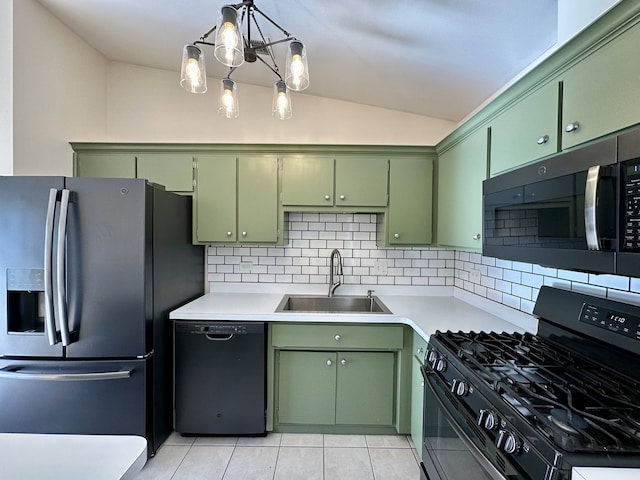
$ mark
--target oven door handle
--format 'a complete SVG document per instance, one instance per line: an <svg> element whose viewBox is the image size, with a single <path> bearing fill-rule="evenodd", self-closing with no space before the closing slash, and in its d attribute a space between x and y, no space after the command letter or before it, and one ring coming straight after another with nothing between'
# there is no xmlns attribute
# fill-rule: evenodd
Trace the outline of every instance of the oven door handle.
<svg viewBox="0 0 640 480"><path fill-rule="evenodd" d="M427 385L431 390L439 405L440 409L445 415L450 425L472 455L485 470L488 475L494 480L508 480L482 453L479 449L468 436L461 427L459 427L444 403L441 399L437 391L437 386L433 385L433 383L438 381L437 377L430 375L424 375L426 373L423 369L423 375L427 381Z"/></svg>
<svg viewBox="0 0 640 480"><path fill-rule="evenodd" d="M593 251L597 251L601 249L598 233L596 209L597 203L598 185L600 178L600 166L591 166L588 170L585 187L585 202L584 211L586 240L588 249Z"/></svg>

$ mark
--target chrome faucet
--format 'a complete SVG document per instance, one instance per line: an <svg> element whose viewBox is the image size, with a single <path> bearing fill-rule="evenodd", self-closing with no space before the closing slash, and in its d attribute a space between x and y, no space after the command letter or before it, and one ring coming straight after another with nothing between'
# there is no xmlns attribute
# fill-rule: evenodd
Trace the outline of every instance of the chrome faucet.
<svg viewBox="0 0 640 480"><path fill-rule="evenodd" d="M329 286L328 297L333 297L336 289L342 284L343 270L342 258L340 253L338 249L334 249L331 253L330 258ZM334 280L334 274L339 277L337 281ZM335 262L336 257L338 261L336 266Z"/></svg>

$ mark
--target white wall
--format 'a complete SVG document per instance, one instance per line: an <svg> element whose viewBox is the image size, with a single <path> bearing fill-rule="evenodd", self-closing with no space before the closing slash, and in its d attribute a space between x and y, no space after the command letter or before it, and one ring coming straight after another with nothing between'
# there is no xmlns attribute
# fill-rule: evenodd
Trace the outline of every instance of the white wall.
<svg viewBox="0 0 640 480"><path fill-rule="evenodd" d="M13 65L14 73L13 96L13 173L17 175L72 175L72 152L68 141L106 139L107 60L54 17L35 0L14 0L14 52Z"/></svg>
<svg viewBox="0 0 640 480"><path fill-rule="evenodd" d="M0 175L11 175L13 171L13 55L13 1L0 1L0 64L2 67L0 69Z"/></svg>
<svg viewBox="0 0 640 480"><path fill-rule="evenodd" d="M593 22L611 8L622 0L558 0L558 46L561 46Z"/></svg>
<svg viewBox="0 0 640 480"><path fill-rule="evenodd" d="M208 92L203 95L188 94L179 85L179 73L114 62L109 65L109 113L108 140L115 142L164 142L333 144L369 144L434 145L455 128L453 122L296 93L292 93L293 118L287 121L279 121L271 116L272 89L244 84L238 86L240 116L236 119L225 119L217 113L217 99L220 79L208 78Z"/></svg>

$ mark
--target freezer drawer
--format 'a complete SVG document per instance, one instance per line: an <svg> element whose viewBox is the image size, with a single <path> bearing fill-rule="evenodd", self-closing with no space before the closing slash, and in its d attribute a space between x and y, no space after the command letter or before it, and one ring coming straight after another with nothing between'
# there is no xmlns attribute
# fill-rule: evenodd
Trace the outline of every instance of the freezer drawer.
<svg viewBox="0 0 640 480"><path fill-rule="evenodd" d="M116 361L17 361L0 359L0 432L7 433L117 434L123 434L147 436L145 414L148 360Z"/></svg>
<svg viewBox="0 0 640 480"><path fill-rule="evenodd" d="M264 435L266 431L266 323L204 322L189 322L175 321L175 430L181 433L207 435Z"/></svg>

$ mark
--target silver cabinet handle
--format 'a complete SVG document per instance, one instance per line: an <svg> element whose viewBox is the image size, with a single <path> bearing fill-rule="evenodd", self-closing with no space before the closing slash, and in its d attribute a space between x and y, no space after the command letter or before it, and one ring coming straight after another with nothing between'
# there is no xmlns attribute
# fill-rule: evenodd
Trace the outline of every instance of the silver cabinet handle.
<svg viewBox="0 0 640 480"><path fill-rule="evenodd" d="M66 293L65 287L66 283L66 264L65 260L66 246L67 222L70 190L62 189L60 213L58 225L57 254L56 272L58 308L56 316L59 322L62 344L63 346L67 346L71 343L67 312Z"/></svg>
<svg viewBox="0 0 640 480"><path fill-rule="evenodd" d="M568 123L565 127L565 131L566 133L570 133L574 132L579 129L580 125L579 122L575 121L574 122Z"/></svg>
<svg viewBox="0 0 640 480"><path fill-rule="evenodd" d="M330 198L330 195L326 195L324 196L325 200L330 200L331 196Z"/></svg>
<svg viewBox="0 0 640 480"><path fill-rule="evenodd" d="M246 237L247 236L247 232L245 231L243 231L242 234L243 237Z"/></svg>
<svg viewBox="0 0 640 480"><path fill-rule="evenodd" d="M336 337L334 337L336 341L340 341L341 337L338 333L337 335L334 336Z"/></svg>
<svg viewBox="0 0 640 480"><path fill-rule="evenodd" d="M542 145L546 144L549 140L549 136L545 134L537 139L537 143L538 145Z"/></svg>
<svg viewBox="0 0 640 480"><path fill-rule="evenodd" d="M421 354L425 351L424 350L422 347L420 347L416 349L416 354L420 355Z"/></svg>
<svg viewBox="0 0 640 480"><path fill-rule="evenodd" d="M597 227L596 208L598 183L600 176L600 166L591 166L588 171L585 187L585 204L584 208L585 224L585 231L588 249L591 250L600 250L600 245Z"/></svg>
<svg viewBox="0 0 640 480"><path fill-rule="evenodd" d="M44 274L45 318L45 322L48 339L50 345L55 345L57 342L56 328L54 314L53 287L52 277L53 259L53 241L54 221L55 207L58 191L54 188L50 189L45 226Z"/></svg>
<svg viewBox="0 0 640 480"><path fill-rule="evenodd" d="M338 197L342 200L345 200L346 196L344 195L340 195L340 197Z"/></svg>
<svg viewBox="0 0 640 480"><path fill-rule="evenodd" d="M347 363L346 359L342 359L340 363L342 364L340 365L344 365L343 366L347 364Z"/></svg>
<svg viewBox="0 0 640 480"><path fill-rule="evenodd" d="M326 363L327 366L331 366L332 365L332 361L331 360L327 360Z"/></svg>
<svg viewBox="0 0 640 480"><path fill-rule="evenodd" d="M399 239L400 237L399 233L396 233L393 235L395 239Z"/></svg>
<svg viewBox="0 0 640 480"><path fill-rule="evenodd" d="M226 232L227 237L231 237L232 236L232 232L231 231L227 231L227 234Z"/></svg>
<svg viewBox="0 0 640 480"><path fill-rule="evenodd" d="M474 235L473 235L472 239L475 240L479 240L481 239L481 235L482 234L478 233Z"/></svg>

